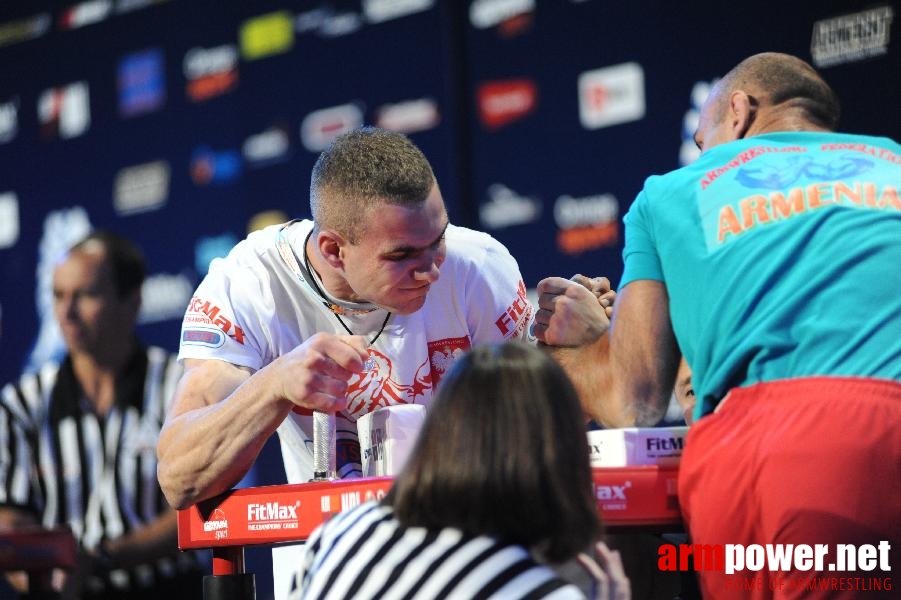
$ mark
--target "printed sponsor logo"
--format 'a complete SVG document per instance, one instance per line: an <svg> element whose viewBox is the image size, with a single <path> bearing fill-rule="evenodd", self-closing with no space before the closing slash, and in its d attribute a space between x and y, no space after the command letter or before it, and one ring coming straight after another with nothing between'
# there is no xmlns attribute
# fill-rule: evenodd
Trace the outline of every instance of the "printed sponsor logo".
<svg viewBox="0 0 901 600"><path fill-rule="evenodd" d="M684 448L684 438L672 436L666 437L650 437L645 440L647 453L661 453L665 455L669 455L675 451L682 451Z"/></svg>
<svg viewBox="0 0 901 600"><path fill-rule="evenodd" d="M241 54L245 60L253 60L287 52L293 47L294 39L294 33L292 15L287 11L278 11L250 19L244 22L240 29L239 35Z"/></svg>
<svg viewBox="0 0 901 600"><path fill-rule="evenodd" d="M818 575L826 572L871 571L878 569L884 572L891 572L890 557L891 544L885 539L877 544L749 544L679 544L678 548L672 544L664 544L659 547L658 569L662 571L722 571L730 575L744 571L757 572L764 571L771 575L783 572L813 571ZM725 590L781 589L796 590L892 590L891 577L799 577L784 578L778 575L765 580L762 576L726 578ZM690 565L686 557L694 555Z"/></svg>
<svg viewBox="0 0 901 600"><path fill-rule="evenodd" d="M360 491L352 491L350 492L343 492L340 496L340 502L341 510L344 511L358 506L362 503Z"/></svg>
<svg viewBox="0 0 901 600"><path fill-rule="evenodd" d="M575 226L596 223L603 223L616 220L618 216L618 202L613 194L601 194L597 195L575 198L568 195L563 195L558 198L554 208L554 216L556 224L561 228L567 228Z"/></svg>
<svg viewBox="0 0 901 600"><path fill-rule="evenodd" d="M234 89L238 82L238 52L235 45L226 44L210 48L204 48L196 47L189 50L185 55L183 62L183 70L186 81L186 93L189 99L195 102L201 102L226 93Z"/></svg>
<svg viewBox="0 0 901 600"><path fill-rule="evenodd" d="M317 153L321 152L327 148L335 138L342 134L358 128L363 125L363 113L360 107L354 103L346 104L317 110L307 115L302 122L300 132L302 143L307 150Z"/></svg>
<svg viewBox="0 0 901 600"><path fill-rule="evenodd" d="M131 117L155 111L159 109L165 104L166 95L163 53L161 49L151 49L128 55L119 63L118 74L119 114L123 117Z"/></svg>
<svg viewBox="0 0 901 600"><path fill-rule="evenodd" d="M441 120L436 101L430 97L382 105L376 111L376 125L381 128L408 134L435 128Z"/></svg>
<svg viewBox="0 0 901 600"><path fill-rule="evenodd" d="M0 145L14 140L18 132L18 120L19 98L15 97L5 102L0 103Z"/></svg>
<svg viewBox="0 0 901 600"><path fill-rule="evenodd" d="M532 112L536 109L538 95L535 83L527 79L515 79L511 80L490 82L480 85L477 92L480 117L483 124L488 130L494 130L507 125L520 119Z"/></svg>
<svg viewBox="0 0 901 600"><path fill-rule="evenodd" d="M573 255L597 248L614 245L619 240L619 203L613 194L601 194L577 198L566 195L559 196L554 207L554 218L558 227L557 244L560 251L566 254Z"/></svg>
<svg viewBox="0 0 901 600"><path fill-rule="evenodd" d="M283 162L290 157L290 147L289 134L286 128L281 126L272 126L261 132L248 137L242 145L242 152L244 159L250 167L261 167Z"/></svg>
<svg viewBox="0 0 901 600"><path fill-rule="evenodd" d="M514 336L520 336L531 321L532 313L532 306L529 301L524 283L521 280L518 285L516 298L512 302L505 310L495 321L496 326L504 338L508 339Z"/></svg>
<svg viewBox="0 0 901 600"><path fill-rule="evenodd" d="M115 11L118 13L125 13L135 11L155 5L168 2L171 0L118 0Z"/></svg>
<svg viewBox="0 0 901 600"><path fill-rule="evenodd" d="M238 179L242 173L241 154L236 150L231 149L221 150L215 150L208 146L201 146L194 150L191 157L190 170L191 179L197 186L204 186L212 184L223 184L230 183Z"/></svg>
<svg viewBox="0 0 901 600"><path fill-rule="evenodd" d="M542 212L542 202L534 197L520 195L504 185L499 183L490 185L487 191L489 200L480 206L479 213L481 223L486 227L492 229L498 229L510 226L524 224L539 220Z"/></svg>
<svg viewBox="0 0 901 600"><path fill-rule="evenodd" d="M811 43L811 52L813 64L819 68L852 62L886 54L889 46L891 26L894 14L892 6L883 6L863 11L814 22Z"/></svg>
<svg viewBox="0 0 901 600"><path fill-rule="evenodd" d="M472 26L478 29L487 29L533 13L535 9L535 0L475 0L470 4L469 16Z"/></svg>
<svg viewBox="0 0 901 600"><path fill-rule="evenodd" d="M329 11L323 18L317 32L322 37L329 38L333 38L351 34L359 30L363 25L363 20L360 14L352 11L338 12Z"/></svg>
<svg viewBox="0 0 901 600"><path fill-rule="evenodd" d="M363 0L362 4L363 12L367 20L371 23L377 23L406 16L427 10L434 6L434 0Z"/></svg>
<svg viewBox="0 0 901 600"><path fill-rule="evenodd" d="M143 324L160 322L172 319L181 319L196 287L194 283L184 274L173 274L159 273L148 277L142 285L142 298L141 307L138 317L138 323Z"/></svg>
<svg viewBox="0 0 901 600"><path fill-rule="evenodd" d="M42 13L29 17L1 23L0 24L0 47L11 45L40 37L49 31L52 24L52 18L50 13Z"/></svg>
<svg viewBox="0 0 901 600"><path fill-rule="evenodd" d="M114 207L118 215L130 215L157 209L165 204L169 193L170 171L170 164L163 160L123 168L117 173L114 183Z"/></svg>
<svg viewBox="0 0 901 600"><path fill-rule="evenodd" d="M772 153L807 153L807 148L800 146L755 146L740 153L734 157L729 162L707 172L700 182L700 186L703 191L724 174L749 162ZM776 188L791 184L796 178L802 174L804 169L811 162L807 160L792 159L787 169L784 165L773 169L772 185ZM785 174L789 174L790 181L785 178Z"/></svg>
<svg viewBox="0 0 901 600"><path fill-rule="evenodd" d="M619 511L628 509L628 501L627 492L632 486L632 482L627 480L621 485L597 485L595 488L596 497L600 504L602 509L610 511L616 510Z"/></svg>
<svg viewBox="0 0 901 600"><path fill-rule="evenodd" d="M18 241L20 229L20 223L18 202L17 195L13 192L0 193L0 249L10 248Z"/></svg>
<svg viewBox="0 0 901 600"><path fill-rule="evenodd" d="M364 18L357 12L351 11L337 12L330 7L321 7L298 14L295 19L295 32L299 34L314 33L323 38L333 38L351 34L361 29L364 24Z"/></svg>
<svg viewBox="0 0 901 600"><path fill-rule="evenodd" d="M215 539L228 539L228 521L224 513L220 508L215 508L211 514L210 519L204 521L203 528L204 532L211 533L215 533Z"/></svg>
<svg viewBox="0 0 901 600"><path fill-rule="evenodd" d="M247 510L248 530L255 531L294 529L298 529L298 516L297 512L300 507L300 501L298 500L292 505L285 505L278 502L258 503L248 503Z"/></svg>
<svg viewBox="0 0 901 600"><path fill-rule="evenodd" d="M339 494L323 494L320 498L320 509L323 514L331 514L343 511L360 505L361 503L375 500L380 501L385 497L386 493L382 488L377 490L367 490L363 493L356 491L343 492Z"/></svg>
<svg viewBox="0 0 901 600"><path fill-rule="evenodd" d="M184 323L185 328L196 328L196 323L206 323L211 324L217 327L234 340L243 345L245 341L245 334L242 328L221 313L221 309L208 301L194 295L189 303L187 313L185 316Z"/></svg>
<svg viewBox="0 0 901 600"><path fill-rule="evenodd" d="M363 458L365 463L374 464L376 461L383 460L385 456L385 452L384 448L386 432L381 428L373 428L370 432L370 442L371 446L367 448L363 448Z"/></svg>
<svg viewBox="0 0 901 600"><path fill-rule="evenodd" d="M312 33L318 31L323 21L330 12L323 7L319 7L311 10L298 13L295 19L295 32L299 34Z"/></svg>
<svg viewBox="0 0 901 600"><path fill-rule="evenodd" d="M323 514L333 514L340 511L340 496L324 494L320 498L320 509Z"/></svg>
<svg viewBox="0 0 901 600"><path fill-rule="evenodd" d="M595 129L638 120L645 116L644 72L639 63L631 62L585 72L578 77L579 113L582 126L587 129Z"/></svg>
<svg viewBox="0 0 901 600"><path fill-rule="evenodd" d="M113 12L113 4L111 0L92 0L76 4L62 11L57 20L57 24L58 28L63 30L74 29L97 23L106 19Z"/></svg>
<svg viewBox="0 0 901 600"><path fill-rule="evenodd" d="M182 333L182 337L181 341L182 345L190 345L214 348L218 348L224 345L225 339L224 334L220 331L216 329L202 328L185 328Z"/></svg>
<svg viewBox="0 0 901 600"><path fill-rule="evenodd" d="M471 344L468 337L460 337L456 338L447 338L428 342L428 346L429 358L433 388L437 385L441 378L450 366L470 348Z"/></svg>
<svg viewBox="0 0 901 600"><path fill-rule="evenodd" d="M60 87L46 89L40 95L38 101L38 115L42 137L47 139L57 137L68 139L79 136L86 132L90 125L89 90L86 80Z"/></svg>

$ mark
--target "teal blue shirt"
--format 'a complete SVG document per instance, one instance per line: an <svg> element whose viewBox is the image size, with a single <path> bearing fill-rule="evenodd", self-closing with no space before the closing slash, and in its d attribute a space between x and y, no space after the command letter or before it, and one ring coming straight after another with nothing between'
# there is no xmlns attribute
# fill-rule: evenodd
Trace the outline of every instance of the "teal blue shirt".
<svg viewBox="0 0 901 600"><path fill-rule="evenodd" d="M695 417L707 415L732 387L802 376L863 376L901 381L901 147L890 139L836 133L790 132L761 135L718 146L703 154L695 163L665 175L650 177L625 217L624 273L619 289L638 279L664 281L670 299L670 316L680 348L691 366L697 401Z"/></svg>

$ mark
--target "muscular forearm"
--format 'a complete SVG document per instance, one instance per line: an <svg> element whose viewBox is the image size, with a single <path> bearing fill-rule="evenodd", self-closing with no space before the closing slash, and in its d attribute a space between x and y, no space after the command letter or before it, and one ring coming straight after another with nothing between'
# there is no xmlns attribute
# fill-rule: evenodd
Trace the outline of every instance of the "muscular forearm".
<svg viewBox="0 0 901 600"><path fill-rule="evenodd" d="M665 288L661 282L641 280L631 283L621 290L615 309L610 331L610 366L614 375L612 389L614 404L620 410L619 421L622 425L652 426L657 424L665 412L673 387L680 354L669 318L669 303Z"/></svg>
<svg viewBox="0 0 901 600"><path fill-rule="evenodd" d="M593 420L607 427L621 427L620 408L613 405L614 397L611 392L612 380L610 364L608 336L603 334L596 342L574 348L540 345L559 363L570 378L578 393L586 418Z"/></svg>
<svg viewBox="0 0 901 600"><path fill-rule="evenodd" d="M368 355L363 337L318 333L252 375L249 369L218 360L187 360L171 412L161 433L158 448L158 476L163 490L172 507L182 508L225 491L238 482L251 466L265 443L295 406L326 412L336 412L346 407L348 382L354 374L359 374Z"/></svg>
<svg viewBox="0 0 901 600"><path fill-rule="evenodd" d="M264 369L245 382L222 401L189 411L169 419L161 432L158 447L158 475L161 487L169 503L175 508L180 509L223 492L235 485L250 468L265 443L294 406L288 401L277 397L267 387L266 374ZM199 382L193 381L191 387L197 386Z"/></svg>

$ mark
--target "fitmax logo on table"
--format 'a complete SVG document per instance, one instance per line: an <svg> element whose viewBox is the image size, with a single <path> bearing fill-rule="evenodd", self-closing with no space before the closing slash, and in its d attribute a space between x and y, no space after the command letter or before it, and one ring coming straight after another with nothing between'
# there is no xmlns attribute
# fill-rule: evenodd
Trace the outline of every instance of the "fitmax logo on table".
<svg viewBox="0 0 901 600"><path fill-rule="evenodd" d="M692 570L688 560L693 557L693 571L723 571L729 575L745 570L757 572L762 570L787 572L791 570L825 572L872 571L878 568L883 571L890 571L889 558L890 543L884 540L877 545L865 544L858 546L851 544L837 544L835 550L835 562L825 562L830 550L828 544L817 544L813 546L805 544L753 544L746 546L739 544L680 544L678 548L671 544L661 545L658 551L658 568L663 571L685 571Z"/></svg>

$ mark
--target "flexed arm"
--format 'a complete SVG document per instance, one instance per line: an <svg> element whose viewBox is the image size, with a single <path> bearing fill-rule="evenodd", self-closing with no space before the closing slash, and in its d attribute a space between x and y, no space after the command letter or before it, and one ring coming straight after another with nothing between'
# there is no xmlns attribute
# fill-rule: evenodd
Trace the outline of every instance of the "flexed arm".
<svg viewBox="0 0 901 600"><path fill-rule="evenodd" d="M662 282L647 280L634 281L619 291L612 308L612 319L608 320L610 306L603 306L603 295L592 294L582 282L553 277L541 281L538 286L540 309L536 318L536 336L550 346L549 350L565 369L579 392L586 415L608 427L647 426L656 424L664 413L672 390L680 355L670 321L668 295Z"/></svg>
<svg viewBox="0 0 901 600"><path fill-rule="evenodd" d="M669 313L669 297L663 282L651 280L638 280L630 283L620 290L615 306L610 332L610 367L613 372L611 402L615 416L611 426L652 426L659 422L665 412L671 396L681 355L673 331Z"/></svg>
<svg viewBox="0 0 901 600"><path fill-rule="evenodd" d="M311 337L295 349L256 372L223 361L189 359L158 442L158 476L162 490L172 507L180 509L225 491L235 485L251 467L266 441L295 406L327 412L342 410L346 405L346 391L349 378L361 370L367 355L362 337L320 333Z"/></svg>

